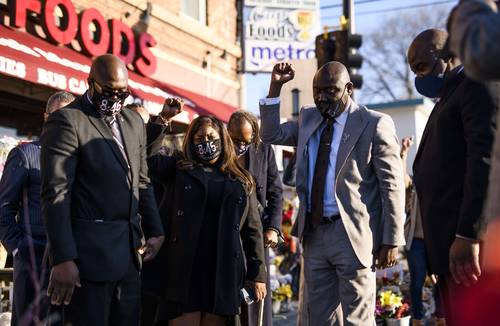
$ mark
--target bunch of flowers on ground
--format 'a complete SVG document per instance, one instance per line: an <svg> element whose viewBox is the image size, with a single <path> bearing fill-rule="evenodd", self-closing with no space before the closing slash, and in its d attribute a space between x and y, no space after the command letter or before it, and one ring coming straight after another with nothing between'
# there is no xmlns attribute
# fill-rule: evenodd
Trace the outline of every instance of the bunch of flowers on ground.
<svg viewBox="0 0 500 326"><path fill-rule="evenodd" d="M409 315L410 309L410 305L404 298L399 287L395 286L387 286L380 289L378 293L376 304L376 315L381 318L385 319L388 318L401 319L401 318Z"/></svg>
<svg viewBox="0 0 500 326"><path fill-rule="evenodd" d="M284 284L279 287L272 292L272 298L273 300L282 301L286 301L291 300L293 293L290 284Z"/></svg>
<svg viewBox="0 0 500 326"><path fill-rule="evenodd" d="M410 313L410 305L404 292L406 292L407 288L406 284L404 284L403 279L399 273L395 272L391 278L383 277L377 280L377 292L376 309L375 314L378 319L400 319L409 315Z"/></svg>

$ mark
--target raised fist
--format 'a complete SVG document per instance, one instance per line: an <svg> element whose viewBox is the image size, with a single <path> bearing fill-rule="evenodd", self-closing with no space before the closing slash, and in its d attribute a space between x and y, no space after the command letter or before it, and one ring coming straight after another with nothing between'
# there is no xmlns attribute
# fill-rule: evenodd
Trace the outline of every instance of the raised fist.
<svg viewBox="0 0 500 326"><path fill-rule="evenodd" d="M294 79L295 71L290 63L279 63L274 66L272 73L271 79L271 83L279 84L282 85L293 79Z"/></svg>
<svg viewBox="0 0 500 326"><path fill-rule="evenodd" d="M410 137L406 137L402 139L401 144L401 156L407 155L410 148L413 144L413 138L412 136Z"/></svg>
<svg viewBox="0 0 500 326"><path fill-rule="evenodd" d="M184 102L182 99L178 98L167 98L164 103L163 108L159 115L164 121L168 121L169 120L173 117L182 112Z"/></svg>

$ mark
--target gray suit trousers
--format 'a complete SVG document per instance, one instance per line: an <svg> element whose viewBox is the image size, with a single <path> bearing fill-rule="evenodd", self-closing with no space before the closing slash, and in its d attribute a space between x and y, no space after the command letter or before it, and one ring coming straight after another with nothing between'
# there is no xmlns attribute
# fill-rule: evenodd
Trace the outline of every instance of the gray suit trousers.
<svg viewBox="0 0 500 326"><path fill-rule="evenodd" d="M376 288L375 272L370 268L366 268L361 264L354 251L341 220L337 220L333 223L321 224L310 234L304 237L304 256L305 276L308 294L308 303L309 325L320 326L344 325L367 326L374 326L374 316Z"/></svg>

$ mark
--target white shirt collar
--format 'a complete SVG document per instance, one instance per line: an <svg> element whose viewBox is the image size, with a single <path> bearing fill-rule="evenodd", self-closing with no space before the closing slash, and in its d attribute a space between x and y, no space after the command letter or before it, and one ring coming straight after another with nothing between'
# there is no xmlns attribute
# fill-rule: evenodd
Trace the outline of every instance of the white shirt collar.
<svg viewBox="0 0 500 326"><path fill-rule="evenodd" d="M88 100L92 105L93 103L89 95L88 96L88 91L85 93Z"/></svg>

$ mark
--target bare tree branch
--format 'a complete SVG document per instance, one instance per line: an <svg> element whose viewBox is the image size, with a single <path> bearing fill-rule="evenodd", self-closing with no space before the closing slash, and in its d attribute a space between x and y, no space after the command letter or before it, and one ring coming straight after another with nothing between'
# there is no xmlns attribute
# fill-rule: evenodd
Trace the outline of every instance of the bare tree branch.
<svg viewBox="0 0 500 326"><path fill-rule="evenodd" d="M371 33L365 36L365 43L361 49L366 64L361 71L365 79L364 85L359 97L368 104L367 100L390 101L401 99L412 99L416 94L414 84L413 75L409 69L406 56L408 47L413 39L422 31L429 28L444 28L451 6L439 6L395 14L380 18L380 25Z"/></svg>
<svg viewBox="0 0 500 326"><path fill-rule="evenodd" d="M388 93L392 100L396 100L397 98L395 94L393 92L390 86L386 80L384 76L384 73L377 67L379 66L375 64L368 58L364 59L367 63L377 75L379 78L379 80L382 85L384 90Z"/></svg>

